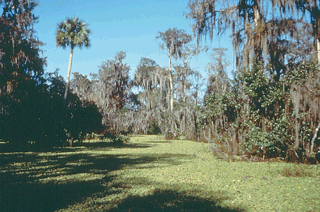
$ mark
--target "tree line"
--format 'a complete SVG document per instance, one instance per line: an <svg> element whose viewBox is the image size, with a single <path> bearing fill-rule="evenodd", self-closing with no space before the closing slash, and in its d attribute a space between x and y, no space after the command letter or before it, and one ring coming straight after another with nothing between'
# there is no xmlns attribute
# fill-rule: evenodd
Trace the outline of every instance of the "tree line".
<svg viewBox="0 0 320 212"><path fill-rule="evenodd" d="M228 159L242 158L259 160L260 158L279 157L292 161L313 162L320 143L318 136L320 126L319 113L319 65L320 61L319 22L319 9L317 1L287 1L247 0L235 1L213 0L190 0L186 17L191 20L194 35L188 35L184 29L171 28L163 32L159 32L156 38L163 53L168 56L168 66L162 67L150 58L141 58L132 79L129 76L130 67L125 63L126 53L121 51L116 54L113 59L103 62L96 73L92 73L88 76L75 72L70 80L73 52L76 47L90 47L90 31L84 22L75 17L58 24L56 39L57 46L71 48L67 82L56 72L44 74L45 58L40 57L42 43L34 35L33 25L37 20L32 11L36 5L34 1L14 0L1 1L3 8L0 26L0 53L0 107L0 139L16 143L34 142L49 145L83 139L92 132L108 135L121 134L161 134L170 139L189 139L209 142L209 149L216 157ZM233 47L233 76L227 73L227 67L231 64L225 57L226 49L220 48L211 49L206 46L200 47L202 39L208 36L210 40L229 32ZM203 91L204 78L197 70L190 67L190 59L196 56L200 53L211 54L212 62L207 65L208 78Z"/></svg>

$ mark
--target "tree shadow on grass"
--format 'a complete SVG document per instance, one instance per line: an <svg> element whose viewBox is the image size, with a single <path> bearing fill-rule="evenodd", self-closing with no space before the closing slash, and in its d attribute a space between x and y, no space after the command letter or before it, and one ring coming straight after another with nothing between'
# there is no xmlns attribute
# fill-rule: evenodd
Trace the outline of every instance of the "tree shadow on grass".
<svg viewBox="0 0 320 212"><path fill-rule="evenodd" d="M218 206L222 201L229 199L221 193L217 193L208 198L201 198L192 194L184 192L178 192L174 190L166 190L156 189L153 194L148 195L144 196L128 196L125 200L115 203L113 208L106 210L111 211L146 211L150 211L154 212L159 211L220 211L227 212L246 211L243 209Z"/></svg>
<svg viewBox="0 0 320 212"><path fill-rule="evenodd" d="M80 150L78 148L84 147L92 150L102 148L108 149L115 148L149 148L155 146L151 144L131 143L115 144L114 142L106 141L100 141L90 142L86 141L88 142L74 142L73 147L69 148L69 147L62 148L64 147L53 147L40 145L32 144L13 144L2 142L0 142L0 153L29 152L65 152L76 151Z"/></svg>
<svg viewBox="0 0 320 212"><path fill-rule="evenodd" d="M193 184L169 183L167 182L151 181L147 178L143 177L136 177L129 179L110 183L105 187L107 188L105 192L101 192L94 205L91 204L88 208L91 211L132 211L130 212L139 211L189 211L224 211L228 212L245 211L247 210L243 208L232 207L224 206L224 202L232 200L234 198L225 191L219 190L209 190L201 185ZM112 199L108 198L108 191L115 191L122 192L120 198L114 198ZM136 190L135 188L141 188L141 186L148 186L143 189Z"/></svg>
<svg viewBox="0 0 320 212"><path fill-rule="evenodd" d="M82 182L54 183L56 182L43 183L19 182L12 184L1 183L0 188L1 188L0 195L1 200L0 203L0 211L6 212L7 211L54 211L65 207L76 202L82 201L85 197L89 196L94 193L101 192L103 191L103 187L99 184L98 180L93 182Z"/></svg>
<svg viewBox="0 0 320 212"><path fill-rule="evenodd" d="M0 145L0 154L3 153L18 153L35 152L33 153L40 152L64 152L77 151L76 147L75 149L69 148L57 147L45 145L29 144L14 144L1 142Z"/></svg>
<svg viewBox="0 0 320 212"><path fill-rule="evenodd" d="M155 145L148 144L130 143L116 144L113 142L97 141L99 142L90 142L74 143L74 146L77 147L85 147L90 149L105 148L147 148L152 147Z"/></svg>
<svg viewBox="0 0 320 212"><path fill-rule="evenodd" d="M8 154L0 154L0 211L53 211L67 208L72 205L76 204L98 193L105 192L106 188L104 184L111 180L109 172L117 170L143 165L147 168L156 167L152 162L157 161L157 164L170 166L179 164L179 159L184 160L191 156L175 154L141 155L133 158L129 155L122 154L114 155L109 155L105 151L102 155L99 152L70 149L63 149L63 151L43 152L16 152ZM108 196L113 193L108 192Z"/></svg>

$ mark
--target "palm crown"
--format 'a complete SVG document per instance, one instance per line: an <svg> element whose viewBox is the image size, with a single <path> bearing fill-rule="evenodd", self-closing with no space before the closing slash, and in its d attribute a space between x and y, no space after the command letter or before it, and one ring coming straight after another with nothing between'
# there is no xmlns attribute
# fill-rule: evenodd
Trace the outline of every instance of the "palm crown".
<svg viewBox="0 0 320 212"><path fill-rule="evenodd" d="M81 49L83 46L88 47L90 46L89 34L91 33L89 29L87 29L87 27L86 23L80 20L76 17L72 18L68 18L64 21L58 24L58 29L56 33L56 45L65 48L69 45L72 49L77 46Z"/></svg>

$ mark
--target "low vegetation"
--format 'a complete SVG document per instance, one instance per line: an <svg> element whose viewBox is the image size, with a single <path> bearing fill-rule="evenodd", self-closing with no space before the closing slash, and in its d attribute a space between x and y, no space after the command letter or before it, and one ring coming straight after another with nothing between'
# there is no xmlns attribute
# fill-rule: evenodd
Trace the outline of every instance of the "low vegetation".
<svg viewBox="0 0 320 212"><path fill-rule="evenodd" d="M184 140L164 140L162 136L150 135L148 136L131 136L129 142L116 146L108 140L83 141L71 148L56 148L51 151L8 151L0 153L0 211L147 211L276 211L320 211L320 172L319 165L296 164L281 162L250 162L215 159L208 151L208 144ZM1 143L1 150L7 144Z"/></svg>

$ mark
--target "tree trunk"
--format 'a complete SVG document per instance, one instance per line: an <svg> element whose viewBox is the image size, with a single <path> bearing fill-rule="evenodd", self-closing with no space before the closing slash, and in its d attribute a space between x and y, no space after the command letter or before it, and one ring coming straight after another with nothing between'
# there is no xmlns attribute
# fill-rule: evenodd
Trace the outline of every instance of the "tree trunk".
<svg viewBox="0 0 320 212"><path fill-rule="evenodd" d="M256 3L253 7L254 23L256 28L260 26L258 25L261 23L259 23L261 18L260 15L259 9L257 4Z"/></svg>
<svg viewBox="0 0 320 212"><path fill-rule="evenodd" d="M188 72L187 74L188 71L186 67L185 69L186 69L184 74L183 85L183 100L185 104L186 102L186 84L187 76Z"/></svg>
<svg viewBox="0 0 320 212"><path fill-rule="evenodd" d="M72 66L73 52L73 47L71 47L71 51L70 55L69 64L67 78L66 86L65 90L64 99L64 106L66 103L67 95L69 87L70 79L71 70Z"/></svg>
<svg viewBox="0 0 320 212"><path fill-rule="evenodd" d="M73 145L73 136L69 141L69 146L72 147Z"/></svg>
<svg viewBox="0 0 320 212"><path fill-rule="evenodd" d="M316 47L317 55L318 64L320 64L320 42L318 38L316 38L316 45L317 49Z"/></svg>
<svg viewBox="0 0 320 212"><path fill-rule="evenodd" d="M163 88L163 87L162 83L163 85L162 81L163 75L160 75L160 79L159 77L160 81L160 98L162 101L163 95L162 93L164 92L162 92Z"/></svg>
<svg viewBox="0 0 320 212"><path fill-rule="evenodd" d="M171 54L169 52L169 73L170 71L169 75L170 91L169 90L170 106L170 111L173 111L173 77L172 70L171 66L172 66Z"/></svg>
<svg viewBox="0 0 320 212"><path fill-rule="evenodd" d="M297 117L296 116L295 131L295 142L293 148L294 150L298 150L300 144L299 139L300 124Z"/></svg>
<svg viewBox="0 0 320 212"><path fill-rule="evenodd" d="M319 123L316 129L313 137L311 141L311 145L310 150L308 157L310 157L312 155L314 146L314 143L318 135L318 132L320 127L320 123Z"/></svg>
<svg viewBox="0 0 320 212"><path fill-rule="evenodd" d="M255 55L257 62L261 62L262 65L263 63L263 53L262 55L263 50L262 43L263 43L262 39L263 35L262 36L263 32L261 28L261 17L260 10L258 2L259 0L255 2L253 6L253 14L255 29L256 33L258 33L258 46L254 46L256 47L255 51Z"/></svg>
<svg viewBox="0 0 320 212"><path fill-rule="evenodd" d="M316 24L313 30L314 30L315 47L316 49L318 64L320 64L320 49L319 32L319 22L320 16L318 6L318 1L316 0L314 0L314 4L316 8L316 12L314 13L315 17L314 17L316 20Z"/></svg>

